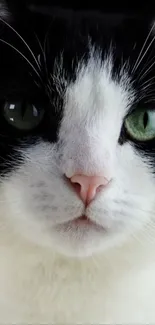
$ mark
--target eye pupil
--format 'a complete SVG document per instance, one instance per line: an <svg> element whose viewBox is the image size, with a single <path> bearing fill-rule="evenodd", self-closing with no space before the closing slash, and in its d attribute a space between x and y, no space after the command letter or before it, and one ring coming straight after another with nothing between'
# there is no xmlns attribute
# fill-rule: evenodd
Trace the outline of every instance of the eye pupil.
<svg viewBox="0 0 155 325"><path fill-rule="evenodd" d="M33 130L35 128L39 125L43 118L44 114L44 110L40 107L39 109L32 104L24 100L15 101L11 102L7 101L4 104L4 111L3 111L6 121L14 127L20 130L27 131Z"/></svg>
<svg viewBox="0 0 155 325"><path fill-rule="evenodd" d="M143 118L144 129L145 129L148 123L148 114L149 113L145 112Z"/></svg>
<svg viewBox="0 0 155 325"><path fill-rule="evenodd" d="M155 139L155 110L152 106L152 109L145 108L145 107L140 109L138 106L138 109L133 111L130 115L129 114L125 120L125 127L128 134L133 140L142 141L149 141Z"/></svg>

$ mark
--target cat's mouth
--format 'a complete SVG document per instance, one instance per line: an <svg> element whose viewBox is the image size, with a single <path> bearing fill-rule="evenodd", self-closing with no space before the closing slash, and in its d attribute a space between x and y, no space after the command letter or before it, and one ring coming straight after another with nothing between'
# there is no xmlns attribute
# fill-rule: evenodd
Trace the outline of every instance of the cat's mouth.
<svg viewBox="0 0 155 325"><path fill-rule="evenodd" d="M99 224L87 216L86 215L82 215L65 223L63 224L69 226L70 230L72 228L76 229L74 228L82 228L87 229L89 228L94 229L92 228L97 229L104 230L104 227Z"/></svg>
<svg viewBox="0 0 155 325"><path fill-rule="evenodd" d="M85 215L83 215L71 221L73 224L79 225L83 226L81 225L91 225L89 226L93 225L96 225L96 223L90 219L90 218Z"/></svg>

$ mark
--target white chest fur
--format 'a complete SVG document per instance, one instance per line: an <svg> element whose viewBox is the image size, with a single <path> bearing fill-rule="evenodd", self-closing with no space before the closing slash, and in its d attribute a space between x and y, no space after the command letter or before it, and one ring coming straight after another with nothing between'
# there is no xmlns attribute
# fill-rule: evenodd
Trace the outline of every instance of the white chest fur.
<svg viewBox="0 0 155 325"><path fill-rule="evenodd" d="M155 259L153 260L154 250L154 246L134 248L134 243L124 249L121 248L114 252L86 260L80 261L64 258L47 250L41 251L33 247L23 246L22 242L21 245L15 245L11 247L1 247L0 254L0 322L3 323L62 323L66 324L85 323L136 323L155 322L155 310L154 306L155 290Z"/></svg>

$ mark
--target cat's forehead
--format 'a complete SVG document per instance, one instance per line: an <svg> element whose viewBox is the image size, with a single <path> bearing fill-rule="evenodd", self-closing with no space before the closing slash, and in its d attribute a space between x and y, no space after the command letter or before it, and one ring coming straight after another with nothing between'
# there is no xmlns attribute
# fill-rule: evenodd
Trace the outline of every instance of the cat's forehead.
<svg viewBox="0 0 155 325"><path fill-rule="evenodd" d="M149 34L151 27L151 20L146 18L128 17L121 15L115 15L107 16L102 14L98 15L94 13L82 15L69 15L64 12L65 18L50 20L50 25L43 28L46 17L42 17L43 21L43 26L37 29L39 41L41 36L41 28L45 29L42 33L46 38L46 46L44 54L42 50L31 31L27 31L26 40L32 48L34 54L41 65L41 74L44 78L43 86L48 87L52 104L51 110L63 108L63 114L67 113L68 115L72 113L72 117L84 116L88 111L92 115L97 112L112 114L120 113L122 117L126 114L133 102L134 96L140 97L150 91L150 87L143 89L141 79L144 83L151 78L154 71L154 64L149 69L143 81L139 73L148 68L149 60L153 60L154 48L153 33ZM6 55L0 61L1 73L5 77L0 81L3 94L14 93L22 93L29 98L40 97L41 92L37 87L38 80L31 66L38 68L30 55L30 64L16 51L5 44L0 44L5 47ZM12 33L13 37L12 44L16 45L17 35ZM9 61L10 69L7 69L10 52L12 56L12 62ZM17 48L27 57L26 49ZM35 28L41 22L34 19ZM139 61L138 70L134 69ZM17 61L19 69L15 69ZM6 87L3 86L6 79ZM34 74L31 79L31 72Z"/></svg>
<svg viewBox="0 0 155 325"><path fill-rule="evenodd" d="M71 80L66 89L64 111L64 115L69 116L72 121L87 119L90 116L104 119L109 116L115 116L118 118L123 118L134 100L134 91L127 67L123 67L118 71L117 76L113 73L114 65L114 60L112 52L110 51L102 58L100 51L95 51L94 48L90 48L88 61L82 60L80 61L75 74L76 76L73 82Z"/></svg>
<svg viewBox="0 0 155 325"><path fill-rule="evenodd" d="M89 105L89 110L99 108L104 104L104 107L109 107L111 102L113 107L120 107L120 111L124 114L132 103L134 93L139 100L146 95L147 90L150 91L149 87L144 90L144 86L154 74L154 65L149 66L150 60L153 60L154 50L154 37L151 18L137 17L128 17L116 15L106 17L106 15L95 16L95 15L84 17L79 16L68 18L63 22L59 20L55 23L51 25L51 29L48 35L49 41L49 51L47 60L56 89L60 95L62 91L66 90L66 108L72 107L73 113L87 111ZM147 73L143 74L148 67Z"/></svg>

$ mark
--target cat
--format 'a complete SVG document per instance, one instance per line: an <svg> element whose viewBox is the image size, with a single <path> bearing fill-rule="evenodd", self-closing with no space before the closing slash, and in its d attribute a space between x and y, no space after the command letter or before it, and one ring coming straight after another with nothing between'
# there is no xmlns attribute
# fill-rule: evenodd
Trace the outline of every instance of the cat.
<svg viewBox="0 0 155 325"><path fill-rule="evenodd" d="M133 324L155 323L154 301L155 297L155 60L155 30L153 15L106 14L98 11L76 11L51 7L32 6L19 8L17 2L5 3L1 1L0 12L0 195L0 323L7 324L39 324L43 323L58 324L106 324L110 323Z"/></svg>

